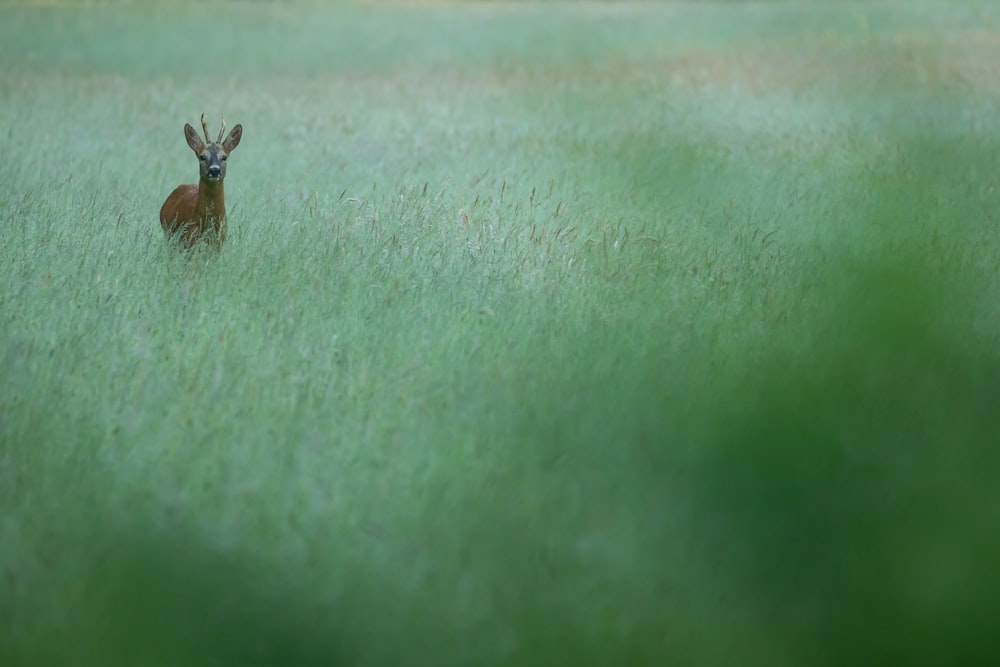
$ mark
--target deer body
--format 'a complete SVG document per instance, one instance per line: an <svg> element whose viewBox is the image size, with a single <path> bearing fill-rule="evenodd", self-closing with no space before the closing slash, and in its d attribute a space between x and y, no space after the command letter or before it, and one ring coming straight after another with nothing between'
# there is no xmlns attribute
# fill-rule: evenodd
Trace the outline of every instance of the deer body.
<svg viewBox="0 0 1000 667"><path fill-rule="evenodd" d="M205 135L204 142L190 124L185 124L184 131L187 143L199 158L200 168L200 179L198 184L180 185L168 196L160 210L160 221L166 235L176 236L184 248L191 248L203 237L219 250L225 240L227 229L223 182L225 177L228 154L238 146L242 133L242 125L235 126L223 142L222 138L225 128L224 120L217 140L213 143L209 139L203 114L202 125Z"/></svg>

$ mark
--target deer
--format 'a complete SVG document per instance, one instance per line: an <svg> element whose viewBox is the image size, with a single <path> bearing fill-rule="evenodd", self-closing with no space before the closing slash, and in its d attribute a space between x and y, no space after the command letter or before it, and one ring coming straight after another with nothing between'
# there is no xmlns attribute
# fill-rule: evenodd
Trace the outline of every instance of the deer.
<svg viewBox="0 0 1000 667"><path fill-rule="evenodd" d="M242 136L242 124L237 124L223 141L226 120L222 118L222 127L215 142L210 141L204 114L201 114L201 122L205 139L201 139L195 129L189 124L184 124L184 135L188 145L198 157L200 165L200 179L198 183L181 185L174 189L161 207L160 220L164 232L170 237L176 236L184 249L190 249L203 238L220 251L227 235L227 226L224 196L224 181L228 156L239 144Z"/></svg>

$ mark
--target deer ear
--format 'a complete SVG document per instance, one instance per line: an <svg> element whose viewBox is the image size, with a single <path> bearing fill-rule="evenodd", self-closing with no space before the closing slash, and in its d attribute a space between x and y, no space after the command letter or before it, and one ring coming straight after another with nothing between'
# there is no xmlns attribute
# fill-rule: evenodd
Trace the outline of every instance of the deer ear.
<svg viewBox="0 0 1000 667"><path fill-rule="evenodd" d="M222 144L224 150L228 153L235 149L239 145L242 134L242 124L237 124L231 131Z"/></svg>
<svg viewBox="0 0 1000 667"><path fill-rule="evenodd" d="M185 138L188 144L194 152L200 154L204 147L204 143L195 130L190 124L185 124L184 129Z"/></svg>

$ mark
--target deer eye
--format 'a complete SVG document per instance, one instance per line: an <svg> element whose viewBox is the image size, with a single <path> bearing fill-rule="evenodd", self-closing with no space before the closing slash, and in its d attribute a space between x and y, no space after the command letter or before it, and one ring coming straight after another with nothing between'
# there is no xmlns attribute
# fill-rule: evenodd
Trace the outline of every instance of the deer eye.
<svg viewBox="0 0 1000 667"><path fill-rule="evenodd" d="M200 155L199 158L202 162L206 161L207 157L204 155Z"/></svg>
<svg viewBox="0 0 1000 667"><path fill-rule="evenodd" d="M224 162L227 160L227 156L226 155L222 155L221 157L220 155L220 160Z"/></svg>

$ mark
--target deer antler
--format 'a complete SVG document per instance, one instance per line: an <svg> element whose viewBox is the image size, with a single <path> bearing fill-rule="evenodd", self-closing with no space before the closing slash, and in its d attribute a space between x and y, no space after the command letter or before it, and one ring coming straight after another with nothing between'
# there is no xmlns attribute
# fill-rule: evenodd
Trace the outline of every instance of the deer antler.
<svg viewBox="0 0 1000 667"><path fill-rule="evenodd" d="M201 113L201 122L205 136L206 144L211 143L208 133L204 113Z"/></svg>
<svg viewBox="0 0 1000 667"><path fill-rule="evenodd" d="M222 118L222 126L216 143L220 143L221 144L223 137L226 125L225 123L224 116Z"/></svg>

